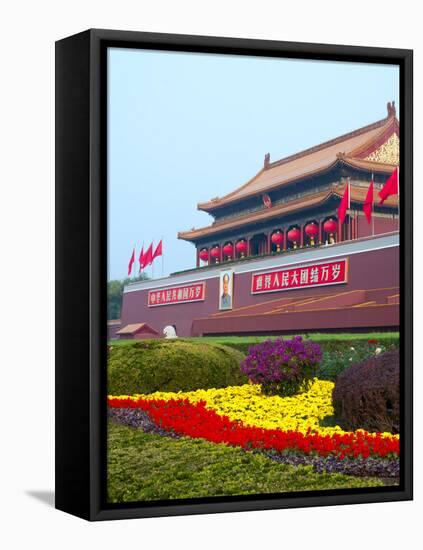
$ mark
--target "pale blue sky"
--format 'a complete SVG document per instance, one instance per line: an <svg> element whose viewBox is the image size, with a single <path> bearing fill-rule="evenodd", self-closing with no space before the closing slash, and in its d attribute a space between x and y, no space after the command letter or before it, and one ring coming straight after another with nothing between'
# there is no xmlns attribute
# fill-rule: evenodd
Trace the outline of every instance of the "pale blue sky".
<svg viewBox="0 0 423 550"><path fill-rule="evenodd" d="M385 117L387 101L394 99L399 106L399 70L396 66L168 52L111 48L108 54L108 107L109 111L108 190L109 211L108 260L109 279L126 277L128 260L135 244L137 259L141 246L164 239L164 274L193 267L195 263L194 245L177 239L177 231L208 225L213 219L207 214L196 210L197 203L229 192L251 178L262 166L265 153L270 152L273 161ZM154 276L162 276L162 264L160 259L155 261Z"/></svg>

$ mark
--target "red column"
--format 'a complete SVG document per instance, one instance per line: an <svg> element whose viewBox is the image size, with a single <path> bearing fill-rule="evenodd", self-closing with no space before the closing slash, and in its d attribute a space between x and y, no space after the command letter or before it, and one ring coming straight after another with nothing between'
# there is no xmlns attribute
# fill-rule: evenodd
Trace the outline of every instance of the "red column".
<svg viewBox="0 0 423 550"><path fill-rule="evenodd" d="M270 231L267 236L267 253L270 254L271 252L271 236Z"/></svg>
<svg viewBox="0 0 423 550"><path fill-rule="evenodd" d="M284 238L283 241L283 251L286 251L287 249L287 232L286 230L282 230Z"/></svg>
<svg viewBox="0 0 423 550"><path fill-rule="evenodd" d="M300 225L300 247L303 247L304 245L304 225Z"/></svg>
<svg viewBox="0 0 423 550"><path fill-rule="evenodd" d="M323 221L319 221L318 223L319 227L318 240L318 244L322 244L322 227Z"/></svg>
<svg viewBox="0 0 423 550"><path fill-rule="evenodd" d="M198 268L200 264L199 253L199 249L197 246L196 251L196 267Z"/></svg>

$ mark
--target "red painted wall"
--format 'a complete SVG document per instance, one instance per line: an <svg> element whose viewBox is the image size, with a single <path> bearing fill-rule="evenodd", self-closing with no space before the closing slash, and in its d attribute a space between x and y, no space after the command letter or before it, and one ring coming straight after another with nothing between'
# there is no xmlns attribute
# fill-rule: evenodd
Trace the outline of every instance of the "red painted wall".
<svg viewBox="0 0 423 550"><path fill-rule="evenodd" d="M374 217L374 234L382 234L391 232L398 231L398 219L386 218L382 218ZM358 233L357 238L367 237L372 236L372 223L369 224L364 214L360 213L358 217Z"/></svg>
<svg viewBox="0 0 423 550"><path fill-rule="evenodd" d="M287 314L281 314L263 315L259 317L251 316L242 316L238 318L217 318L201 319L193 322L193 336L229 334L257 334L264 333L271 334L299 332L319 330L329 330L372 329L396 329L399 325L399 305L384 305L376 308L342 308L325 311L317 310L304 312L300 311Z"/></svg>
<svg viewBox="0 0 423 550"><path fill-rule="evenodd" d="M349 256L349 266L348 283L346 284L256 295L250 294L252 273L235 274L234 285L234 308L255 304L284 297L290 298L311 297L323 292L327 294L350 290L363 289L367 290L399 286L399 247L394 247L365 252ZM149 308L147 304L148 289L124 293L122 311L122 326L132 323L146 322L161 334L165 325L175 325L178 336L190 336L194 319L204 318L218 312L218 292L219 282L218 277L206 280L206 298L204 302L168 305Z"/></svg>

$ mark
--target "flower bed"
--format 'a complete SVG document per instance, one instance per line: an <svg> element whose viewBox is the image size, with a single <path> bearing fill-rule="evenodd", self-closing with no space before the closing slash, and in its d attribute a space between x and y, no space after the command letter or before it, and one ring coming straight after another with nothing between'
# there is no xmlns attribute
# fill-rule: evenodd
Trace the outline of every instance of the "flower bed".
<svg viewBox="0 0 423 550"><path fill-rule="evenodd" d="M356 477L377 477L395 480L399 478L400 468L400 461L396 458L357 458L351 459L345 458L341 459L334 455L324 456L312 454L306 454L288 450L282 453L269 449L255 449L254 451L280 464L297 467L302 466L311 466L315 473L343 474L352 475ZM150 433L160 436L166 436L172 439L178 439L183 436L172 431L166 431L153 422L146 411L136 408L109 408L108 416L113 422L133 428L139 428L145 433Z"/></svg>
<svg viewBox="0 0 423 550"><path fill-rule="evenodd" d="M147 396L109 396L108 403L111 408L139 409L147 412L151 420L158 426L165 431L195 438L202 438L212 442L238 446L248 450L257 449L273 450L277 452L292 451L321 456L335 456L342 460L347 457L365 459L369 457L382 458L399 456L399 438L390 434L370 433L360 430L353 432L344 432L339 428L320 428L318 424L319 420L332 412L331 404L328 400L329 381L324 384L316 380L309 392L291 398L269 397L260 395L260 387L251 385L241 387L173 394L158 393ZM279 425L270 428L262 425L272 420ZM317 395L321 401L320 406L315 402ZM286 429L287 424L292 426L296 422L295 427ZM229 414L225 414L226 407L230 409Z"/></svg>
<svg viewBox="0 0 423 550"><path fill-rule="evenodd" d="M348 434L338 426L332 426L324 427L320 425L322 420L333 415L332 394L334 386L333 382L315 379L309 390L291 397L267 396L262 394L260 384L246 384L242 386L230 386L225 388L193 391L189 392L157 392L147 395L121 396L114 399L128 399L137 400L141 398L147 400L167 401L172 400L187 400L192 403L204 402L207 409L213 410L220 415L227 416L230 420L241 422L243 425L268 429L280 429L286 431L294 430L304 434L310 432L317 433L321 435ZM387 433L381 435L392 436Z"/></svg>

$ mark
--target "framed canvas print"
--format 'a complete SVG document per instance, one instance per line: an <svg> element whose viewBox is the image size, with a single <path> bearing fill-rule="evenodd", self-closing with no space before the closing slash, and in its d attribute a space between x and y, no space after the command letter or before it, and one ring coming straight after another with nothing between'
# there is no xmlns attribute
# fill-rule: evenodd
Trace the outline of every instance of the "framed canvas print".
<svg viewBox="0 0 423 550"><path fill-rule="evenodd" d="M412 499L412 51L406 50L97 30L89 30L56 43L56 508L92 520L406 500Z"/></svg>

